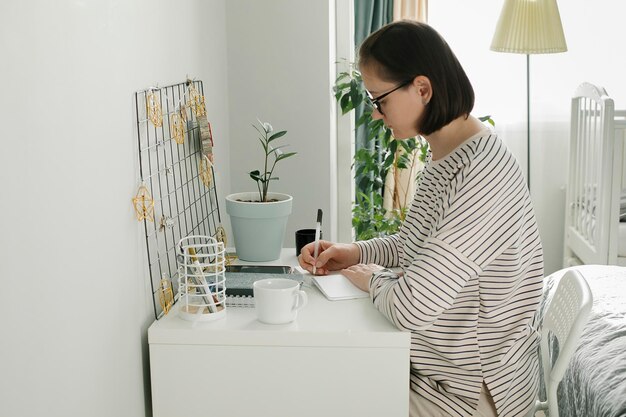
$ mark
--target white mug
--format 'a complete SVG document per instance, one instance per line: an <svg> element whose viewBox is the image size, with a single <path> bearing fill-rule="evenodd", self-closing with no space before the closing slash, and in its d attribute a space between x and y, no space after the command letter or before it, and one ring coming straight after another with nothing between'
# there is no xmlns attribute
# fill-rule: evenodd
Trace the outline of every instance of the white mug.
<svg viewBox="0 0 626 417"><path fill-rule="evenodd" d="M300 283L294 280L281 278L270 278L254 281L253 288L257 318L259 321L267 324L283 324L293 322L296 318L298 310L306 305L308 300L305 292L299 289Z"/></svg>

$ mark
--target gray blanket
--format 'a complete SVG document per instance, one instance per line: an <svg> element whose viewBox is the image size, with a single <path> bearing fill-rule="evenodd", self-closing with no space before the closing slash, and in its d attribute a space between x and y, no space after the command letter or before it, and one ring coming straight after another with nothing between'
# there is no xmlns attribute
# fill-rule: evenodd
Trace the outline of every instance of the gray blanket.
<svg viewBox="0 0 626 417"><path fill-rule="evenodd" d="M560 417L626 417L626 268L610 266L585 266L575 267L584 276L592 290L594 301L592 310L576 351L558 390ZM566 270L561 270L546 278L543 300L539 315L541 316L555 285ZM558 350L558 346L553 346L553 351ZM542 393L540 397L546 398Z"/></svg>

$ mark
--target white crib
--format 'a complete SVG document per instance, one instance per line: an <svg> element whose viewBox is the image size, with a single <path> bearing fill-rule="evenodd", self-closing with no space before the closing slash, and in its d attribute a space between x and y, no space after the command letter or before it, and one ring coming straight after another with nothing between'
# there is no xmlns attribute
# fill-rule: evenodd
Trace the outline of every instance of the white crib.
<svg viewBox="0 0 626 417"><path fill-rule="evenodd" d="M626 170L624 166L626 148L623 143L626 138L626 111L615 111L613 101L604 89L584 82L575 91L571 104L570 150L568 183L566 197L564 253L564 267L580 264L626 265L626 223L620 223L620 217L626 220Z"/></svg>

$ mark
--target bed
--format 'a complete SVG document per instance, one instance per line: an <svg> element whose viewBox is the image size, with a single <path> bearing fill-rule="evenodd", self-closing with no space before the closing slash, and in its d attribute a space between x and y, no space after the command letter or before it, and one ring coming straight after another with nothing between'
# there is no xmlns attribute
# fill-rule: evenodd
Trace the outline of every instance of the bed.
<svg viewBox="0 0 626 417"><path fill-rule="evenodd" d="M626 137L626 111L615 111L613 99L609 97L605 89L588 83L583 83L576 89L571 102L570 146L568 183L566 195L565 231L564 244L564 266L587 264L618 265L626 266L626 172L624 168L626 148L623 143Z"/></svg>
<svg viewBox="0 0 626 417"><path fill-rule="evenodd" d="M586 279L593 293L593 306L587 323L580 338L579 344L558 389L559 413L561 417L626 417L626 268L617 266L584 265L575 267ZM544 298L538 311L538 315L540 322L545 307L558 281L565 274L566 268L546 277L544 284ZM555 351L559 346L551 346ZM546 395L540 394L543 400Z"/></svg>

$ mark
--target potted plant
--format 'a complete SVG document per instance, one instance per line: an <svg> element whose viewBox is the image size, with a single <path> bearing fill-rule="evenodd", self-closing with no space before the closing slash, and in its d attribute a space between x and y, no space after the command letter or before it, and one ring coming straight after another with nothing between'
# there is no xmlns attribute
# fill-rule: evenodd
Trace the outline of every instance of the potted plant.
<svg viewBox="0 0 626 417"><path fill-rule="evenodd" d="M396 209L388 210L384 208L384 190L388 174L406 170L410 173L415 172L416 164L423 164L426 160L429 144L420 136L404 140L396 140L381 119L372 119L372 108L365 105L367 96L360 72L355 68L353 63L348 63L350 69L346 72L341 72L337 78L334 87L335 97L344 115L356 109L355 120L357 132L362 131L363 146L355 153L354 159L356 194L352 214L352 222L357 240L364 240L391 235L398 231L408 211L413 195L405 196ZM495 122L487 115L478 119L495 126ZM416 177L407 176L404 181L416 181L421 172L418 168ZM406 183L401 188L408 190L410 184Z"/></svg>
<svg viewBox="0 0 626 417"><path fill-rule="evenodd" d="M257 170L249 172L250 177L256 182L258 191L229 194L226 198L226 211L230 217L236 251L239 259L246 261L270 261L279 259L288 217L292 209L292 197L286 194L269 192L270 183L280 178L273 176L277 163L296 154L296 152L283 152L282 148L288 145L275 146L276 140L284 136L288 132L280 131L274 133L271 124L259 121L259 126L252 125L259 134L259 139L264 152L264 164L263 171Z"/></svg>
<svg viewBox="0 0 626 417"><path fill-rule="evenodd" d="M366 106L367 96L360 72L355 68L353 63L348 63L350 69L346 72L341 72L337 78L334 87L335 97L344 115L356 109L355 117L357 141L363 143L355 153L353 163L355 174L356 193L352 213L352 223L357 241L390 235L398 231L407 213L411 198L406 198L397 209L387 210L384 206L384 190L388 173L403 170L414 173L416 164L421 165L425 160L428 149L427 141L420 137L403 140L396 140L381 119L372 119L372 107ZM413 178L409 176L404 181L416 181L417 177ZM411 184L406 183L402 188L409 189Z"/></svg>

